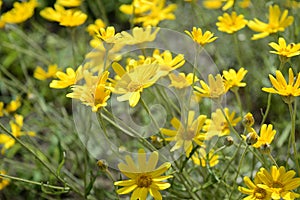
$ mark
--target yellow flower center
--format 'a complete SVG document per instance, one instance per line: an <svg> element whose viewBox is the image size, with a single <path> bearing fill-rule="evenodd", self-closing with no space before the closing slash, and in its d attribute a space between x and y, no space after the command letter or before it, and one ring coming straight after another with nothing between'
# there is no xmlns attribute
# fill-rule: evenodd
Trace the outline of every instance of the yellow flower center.
<svg viewBox="0 0 300 200"><path fill-rule="evenodd" d="M143 84L142 84L138 82L133 82L135 81L131 82L128 84L128 90L131 92L135 92L141 90L143 88Z"/></svg>
<svg viewBox="0 0 300 200"><path fill-rule="evenodd" d="M275 182L272 183L272 187L275 188L283 188L283 184L280 182L275 181Z"/></svg>
<svg viewBox="0 0 300 200"><path fill-rule="evenodd" d="M141 174L141 175L137 177L137 184L139 188L141 188L146 187L146 188L150 187L151 183L152 183L152 179L151 175L145 174Z"/></svg>
<svg viewBox="0 0 300 200"><path fill-rule="evenodd" d="M191 140L193 139L195 135L195 131L192 129L181 129L179 133L180 136L182 140Z"/></svg>
<svg viewBox="0 0 300 200"><path fill-rule="evenodd" d="M255 195L256 199L265 199L267 195L267 194L266 190L265 190L261 188L255 188L254 193L254 197Z"/></svg>

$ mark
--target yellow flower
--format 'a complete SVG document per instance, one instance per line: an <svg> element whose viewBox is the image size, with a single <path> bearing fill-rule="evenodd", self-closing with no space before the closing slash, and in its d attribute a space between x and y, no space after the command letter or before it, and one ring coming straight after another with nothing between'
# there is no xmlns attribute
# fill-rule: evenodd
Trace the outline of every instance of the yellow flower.
<svg viewBox="0 0 300 200"><path fill-rule="evenodd" d="M159 50L157 49L153 51L153 56L160 66L160 70L166 75L167 74L171 71L183 66L185 62L183 54L179 54L175 57L173 59L172 54L169 50L166 50L160 54Z"/></svg>
<svg viewBox="0 0 300 200"><path fill-rule="evenodd" d="M255 120L252 114L252 113L249 112L244 116L242 121L243 121L244 126L246 126L246 128L249 128L253 126L255 122Z"/></svg>
<svg viewBox="0 0 300 200"><path fill-rule="evenodd" d="M229 135L230 133L230 127L224 115L221 110L222 109L217 109L215 113L214 111L211 115L211 119L207 119L205 122L205 124L202 129L208 133L206 133L207 139L209 139L214 136L222 136ZM228 108L225 108L224 111L226 116L230 123L232 127L234 127L238 124L237 123L241 121L241 117L239 117L235 118L235 112L230 113Z"/></svg>
<svg viewBox="0 0 300 200"><path fill-rule="evenodd" d="M115 33L115 28L112 26L110 26L105 29L106 28L100 28L100 29L96 31L96 36L107 43L114 43L116 42Z"/></svg>
<svg viewBox="0 0 300 200"><path fill-rule="evenodd" d="M177 5L175 4L170 4L165 7L166 0L158 0L160 1L155 1L155 3L151 5L149 12L145 13L144 13L140 16L135 17L133 20L134 23L142 23L144 27L151 26L157 26L160 21L167 20L173 20L176 18L175 16L172 12L177 8Z"/></svg>
<svg viewBox="0 0 300 200"><path fill-rule="evenodd" d="M268 125L264 124L261 126L260 133L260 137L259 135L257 142L251 146L254 146L252 147L258 148L263 147L261 146L268 144L266 145L270 145L274 138L276 133L276 130L273 130L273 125L271 124Z"/></svg>
<svg viewBox="0 0 300 200"><path fill-rule="evenodd" d="M279 169L275 166L272 166L270 172L268 172L265 168L261 168L257 175L256 175L262 183L257 185L270 193L271 193L271 198L274 199L287 199L291 200L300 197L300 194L299 194L292 192L292 191L300 186L300 178L293 178L296 174L297 173L293 170L286 171L285 167L281 166Z"/></svg>
<svg viewBox="0 0 300 200"><path fill-rule="evenodd" d="M194 119L195 115L195 111L189 111L187 118L185 122L181 122L178 118L174 117L173 117L171 121L171 125L176 129L174 130L162 128L161 133L169 137L165 138L166 141L176 141L175 145L172 147L171 151L179 150L182 146L183 147L186 154L186 157L189 157L193 147L193 142L194 142L200 146L204 145L203 144L203 141L205 138L204 134L201 133L201 130L207 116L203 115L199 115L196 119Z"/></svg>
<svg viewBox="0 0 300 200"><path fill-rule="evenodd" d="M234 4L234 0L204 0L203 2L203 6L208 9L219 9L221 6L223 11L227 10L233 6ZM222 7L223 2L226 2L224 6Z"/></svg>
<svg viewBox="0 0 300 200"><path fill-rule="evenodd" d="M127 45L132 45L146 42L150 42L154 40L155 40L157 34L160 29L159 27L155 28L150 27L152 26L147 26L146 28L138 27L134 27L132 30L132 35L125 31L122 31L120 34L120 38L117 38L121 41L118 41ZM152 33L152 29L154 30Z"/></svg>
<svg viewBox="0 0 300 200"><path fill-rule="evenodd" d="M16 111L21 105L21 99L19 95L16 99L17 100L13 100L8 104L7 104L4 111L7 113L11 113Z"/></svg>
<svg viewBox="0 0 300 200"><path fill-rule="evenodd" d="M65 10L61 5L57 4L54 5L55 9L48 7L44 9L40 12L40 15L44 18L50 21L55 21L59 23L62 26L72 27L81 25L82 24L86 21L87 17L87 15L79 10L73 9L69 9Z"/></svg>
<svg viewBox="0 0 300 200"><path fill-rule="evenodd" d="M212 74L209 74L208 79L209 84L207 85L204 81L200 80L200 85L201 83L202 88L198 87L199 86L194 86L195 91L198 96L204 97L208 97L214 99L219 99L222 95L226 93L224 82L220 74L216 74L218 75L214 78Z"/></svg>
<svg viewBox="0 0 300 200"><path fill-rule="evenodd" d="M106 26L104 22L100 19L96 19L94 23L95 24L92 24L88 25L87 29L86 29L88 33L92 36L96 36L96 32L101 28L105 28Z"/></svg>
<svg viewBox="0 0 300 200"><path fill-rule="evenodd" d="M4 189L10 182L9 180L4 178L0 176L0 191ZM6 171L2 170L0 170L0 174L6 175Z"/></svg>
<svg viewBox="0 0 300 200"><path fill-rule="evenodd" d="M65 7L77 7L81 5L81 0L56 0L56 4L58 4Z"/></svg>
<svg viewBox="0 0 300 200"><path fill-rule="evenodd" d="M242 199L245 200L270 200L271 198L271 193L257 185L262 183L256 175L253 183L250 178L246 176L243 180L244 180L244 182L247 186L248 188L243 187L239 186L238 189L241 193L250 195Z"/></svg>
<svg viewBox="0 0 300 200"><path fill-rule="evenodd" d="M170 75L169 73L169 77L171 81L171 85L170 83L169 87L174 87L180 89L190 86L195 82L199 80L197 76L194 76L193 72L186 75L183 73L179 73L176 75L175 73L171 73Z"/></svg>
<svg viewBox="0 0 300 200"><path fill-rule="evenodd" d="M186 30L185 29L185 33L186 33L197 43L202 46L203 46L216 40L217 38L218 37L213 37L214 35L212 32L208 31L206 31L203 35L201 28L199 28L193 27L193 28L192 32L190 32Z"/></svg>
<svg viewBox="0 0 300 200"><path fill-rule="evenodd" d="M107 105L107 101L110 97L111 90L106 89L109 72L107 71L103 72L99 77L95 76L94 76L86 70L84 73L85 84L83 85L73 85L71 89L72 89L73 92L66 95L67 97L71 98L78 99L84 104L88 106L91 106L93 112L97 112L100 108L104 107Z"/></svg>
<svg viewBox="0 0 300 200"><path fill-rule="evenodd" d="M71 68L67 68L66 71L66 73L59 71L56 73L56 77L60 80L52 80L52 81L49 86L51 87L49 88L53 88L60 89L65 88L69 86L74 85L77 81L81 79L83 75L82 72L82 68L80 65L76 71L76 72Z"/></svg>
<svg viewBox="0 0 300 200"><path fill-rule="evenodd" d="M231 34L236 32L240 30L245 27L248 22L248 21L244 19L244 15L237 15L237 13L236 12L232 12L230 16L228 13L224 13L223 16L219 16L218 19L220 21L215 24L218 26L218 30L224 32Z"/></svg>
<svg viewBox="0 0 300 200"><path fill-rule="evenodd" d="M0 117L4 116L4 103L2 102L0 102Z"/></svg>
<svg viewBox="0 0 300 200"><path fill-rule="evenodd" d="M237 87L245 87L247 83L241 82L244 77L247 73L248 71L243 68L240 68L237 73L234 69L229 69L229 71L224 70L223 72L223 76L225 80L224 85L225 83L225 90L227 91L232 88Z"/></svg>
<svg viewBox="0 0 300 200"><path fill-rule="evenodd" d="M299 2L295 0L286 0L285 6L289 8L296 8L294 9L299 8L300 8L300 2Z"/></svg>
<svg viewBox="0 0 300 200"><path fill-rule="evenodd" d="M39 80L46 80L46 79L54 77L55 79L56 75L55 74L59 71L58 66L55 64L48 66L48 70L46 71L42 68L39 66L38 65L34 72L34 78L38 79Z"/></svg>
<svg viewBox="0 0 300 200"><path fill-rule="evenodd" d="M122 96L117 97L118 102L119 101L129 101L129 105L132 107L136 106L140 99L142 90L151 86L163 75L159 70L160 69L159 65L155 64L148 64L140 65L134 68L127 72L124 69L121 65L117 63L113 63L112 65L113 69L120 78L116 80L115 81L115 85L111 88L112 92L118 94L122 94Z"/></svg>
<svg viewBox="0 0 300 200"><path fill-rule="evenodd" d="M23 116L19 115L15 115L15 119L13 122L11 119L10 123L11 131L12 135L18 138L19 137L23 135L35 136L35 132L29 131L30 132L25 132L21 131L21 129L23 125ZM1 153L4 154L6 150L10 148L15 144L15 140L6 134L5 133L1 133L0 136L0 144L1 144L5 145L2 148Z"/></svg>
<svg viewBox="0 0 300 200"><path fill-rule="evenodd" d="M13 4L13 8L5 13L1 16L1 21L5 23L9 23L16 24L21 23L32 17L34 13L34 9L37 7L38 3L36 0L30 0L27 2L16 2Z"/></svg>
<svg viewBox="0 0 300 200"><path fill-rule="evenodd" d="M133 192L130 199L135 200L137 199L142 200L146 200L148 193L156 200L161 200L162 198L161 194L160 194L159 190L164 190L170 187L170 183L165 182L163 181L173 177L170 175L161 176L164 173L170 168L171 164L167 162L163 164L157 168L156 167L158 160L158 152L152 152L147 162L146 154L144 150L139 150L138 155L138 161L137 166L129 155L125 157L126 163L119 163L118 166L119 170L126 176L130 179L128 180L124 180L115 182L114 185L123 186L123 187L117 190L117 194L127 194Z"/></svg>
<svg viewBox="0 0 300 200"><path fill-rule="evenodd" d="M219 156L215 154L214 155L214 151L215 150L211 149L208 154L204 148L200 148L200 150L199 151L194 153L192 157L193 162L197 165L202 165L200 166L205 167L207 166L212 167L218 164L219 162L218 157L219 159Z"/></svg>
<svg viewBox="0 0 300 200"><path fill-rule="evenodd" d="M294 17L292 16L288 16L288 10L284 10L282 14L278 5L273 5L275 6L270 5L269 8L269 23L265 23L255 18L254 20L249 21L248 26L251 29L256 32L261 32L253 35L252 40L255 40L263 38L273 33L282 32L284 31L284 29L293 23Z"/></svg>
<svg viewBox="0 0 300 200"><path fill-rule="evenodd" d="M297 74L297 77L294 77L294 74L292 68L289 68L289 82L287 83L281 72L278 70L276 70L276 79L271 75L269 75L269 78L274 88L265 88L267 87L262 88L262 90L269 93L273 93L278 94L282 96L291 97L299 96L300 94L300 87L299 89L300 83L300 73Z"/></svg>
<svg viewBox="0 0 300 200"><path fill-rule="evenodd" d="M251 0L244 0L238 3L238 5L242 8L246 8L250 6L251 4Z"/></svg>
<svg viewBox="0 0 300 200"><path fill-rule="evenodd" d="M133 0L132 3L133 4L128 5L124 4L119 7L120 11L126 14L131 15L136 15L144 13L150 10L151 8L158 0L149 1L145 0Z"/></svg>
<svg viewBox="0 0 300 200"><path fill-rule="evenodd" d="M291 43L287 45L286 46L286 42L284 38L280 37L278 41L278 44L274 42L269 43L269 44L272 48L276 50L277 51L270 51L270 53L278 54L280 56L288 58L299 55L300 53L300 43L297 44Z"/></svg>

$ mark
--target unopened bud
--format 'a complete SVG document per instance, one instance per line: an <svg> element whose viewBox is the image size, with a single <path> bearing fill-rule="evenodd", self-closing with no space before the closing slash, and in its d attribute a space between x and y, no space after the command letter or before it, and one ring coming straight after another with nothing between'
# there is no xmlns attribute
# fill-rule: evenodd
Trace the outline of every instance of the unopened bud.
<svg viewBox="0 0 300 200"><path fill-rule="evenodd" d="M224 143L223 144L228 147L232 145L234 142L233 138L231 136L227 136L226 138L225 136Z"/></svg>
<svg viewBox="0 0 300 200"><path fill-rule="evenodd" d="M258 136L256 132L250 132L246 137L246 142L248 145L252 145L256 143L258 139Z"/></svg>
<svg viewBox="0 0 300 200"><path fill-rule="evenodd" d="M249 112L243 117L243 121L242 121L244 125L244 126L249 127L253 126L253 125L255 121L253 115Z"/></svg>
<svg viewBox="0 0 300 200"><path fill-rule="evenodd" d="M271 150L271 148L269 144L266 143L261 146L260 147L260 151L264 154L270 154Z"/></svg>
<svg viewBox="0 0 300 200"><path fill-rule="evenodd" d="M97 161L97 165L101 171L106 171L108 169L108 165L106 161L102 159Z"/></svg>

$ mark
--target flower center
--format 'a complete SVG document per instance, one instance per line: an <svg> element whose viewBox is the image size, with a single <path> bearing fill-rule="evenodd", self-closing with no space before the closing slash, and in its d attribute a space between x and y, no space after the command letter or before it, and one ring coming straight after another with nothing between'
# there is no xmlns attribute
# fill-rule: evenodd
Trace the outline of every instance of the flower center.
<svg viewBox="0 0 300 200"><path fill-rule="evenodd" d="M146 174L143 174L137 177L137 183L138 187L142 188L145 187L147 188L150 187L150 186L152 182L152 178L151 176Z"/></svg>
<svg viewBox="0 0 300 200"><path fill-rule="evenodd" d="M128 85L128 90L131 92L135 92L141 89L143 86L141 83L137 82L130 82Z"/></svg>
<svg viewBox="0 0 300 200"><path fill-rule="evenodd" d="M195 131L192 129L186 128L188 129L181 129L180 133L179 133L183 141L184 140L191 140L193 139L195 135Z"/></svg>
<svg viewBox="0 0 300 200"><path fill-rule="evenodd" d="M272 187L275 188L283 188L283 184L279 182L276 181L272 183Z"/></svg>
<svg viewBox="0 0 300 200"><path fill-rule="evenodd" d="M266 190L265 190L261 188L255 188L254 193L254 197L255 195L256 199L265 199L267 195L267 194Z"/></svg>

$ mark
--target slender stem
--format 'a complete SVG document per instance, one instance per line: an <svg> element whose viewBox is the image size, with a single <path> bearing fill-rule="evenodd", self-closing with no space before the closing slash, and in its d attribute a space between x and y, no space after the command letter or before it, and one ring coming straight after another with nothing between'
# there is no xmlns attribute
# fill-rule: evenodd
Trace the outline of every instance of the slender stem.
<svg viewBox="0 0 300 200"><path fill-rule="evenodd" d="M71 33L72 47L72 48L73 65L76 66L76 44L75 46L76 42L75 44L76 39L76 35L75 28L72 28L70 29Z"/></svg>
<svg viewBox="0 0 300 200"><path fill-rule="evenodd" d="M270 152L268 155L269 157L276 166L278 169L278 165L276 161L272 155L271 154Z"/></svg>
<svg viewBox="0 0 300 200"><path fill-rule="evenodd" d="M242 143L243 142L240 142L238 147L233 155L229 161L224 169L222 176L222 180L223 179L226 173L229 168L229 167L235 158L237 154L240 150Z"/></svg>
<svg viewBox="0 0 300 200"><path fill-rule="evenodd" d="M38 185L43 187L47 187L52 189L61 190L67 192L71 189L68 187L64 187L56 186L48 184L38 182L25 179L4 174L0 174L0 177L7 178L12 180L24 182L26 183Z"/></svg>
<svg viewBox="0 0 300 200"><path fill-rule="evenodd" d="M109 170L107 169L106 168L105 172L108 177L112 182L114 184L115 180L116 181ZM114 185L114 189L115 193L116 193L117 197L118 200L120 199L119 196L118 192L117 191L117 187L118 186Z"/></svg>
<svg viewBox="0 0 300 200"><path fill-rule="evenodd" d="M242 163L248 149L248 147L247 145L244 151L240 160L239 165L237 170L236 175L234 179L233 187L229 197L229 199L231 199L233 192L235 188L236 183L239 173L241 169Z"/></svg>
<svg viewBox="0 0 300 200"><path fill-rule="evenodd" d="M234 93L240 110L240 116L243 116L243 110L241 101L240 96L238 92L238 87L236 87L232 89L233 93Z"/></svg>
<svg viewBox="0 0 300 200"><path fill-rule="evenodd" d="M263 125L266 120L267 117L270 109L271 103L272 94L270 92L268 95L267 107L265 113L263 113L263 118L261 122L261 125Z"/></svg>
<svg viewBox="0 0 300 200"><path fill-rule="evenodd" d="M296 163L297 171L298 171L298 175L300 175L300 166L299 166L297 150L296 146L295 129L296 116L296 112L293 110L292 103L290 103L288 104L291 120L292 125L291 129L291 133L293 150L294 158L294 162Z"/></svg>
<svg viewBox="0 0 300 200"><path fill-rule="evenodd" d="M237 36L237 33L235 33L233 34L235 47L236 55L237 59L240 66L241 67L243 67L243 63L241 58L240 47L239 49L239 44Z"/></svg>

